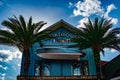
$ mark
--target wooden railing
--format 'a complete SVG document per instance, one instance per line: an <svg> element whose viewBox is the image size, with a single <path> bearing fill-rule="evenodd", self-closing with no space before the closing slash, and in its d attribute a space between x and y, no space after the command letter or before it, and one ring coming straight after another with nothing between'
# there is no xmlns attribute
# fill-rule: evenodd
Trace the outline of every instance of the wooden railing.
<svg viewBox="0 0 120 80"><path fill-rule="evenodd" d="M97 77L95 76L17 76L17 80L97 80ZM103 75L101 80L105 80L104 79Z"/></svg>

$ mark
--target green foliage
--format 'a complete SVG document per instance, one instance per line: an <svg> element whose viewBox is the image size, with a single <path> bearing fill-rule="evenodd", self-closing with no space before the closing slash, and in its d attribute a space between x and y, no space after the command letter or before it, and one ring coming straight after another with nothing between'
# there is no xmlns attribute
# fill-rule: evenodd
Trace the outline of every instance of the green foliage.
<svg viewBox="0 0 120 80"><path fill-rule="evenodd" d="M38 31L47 23L45 23L42 21L41 21L37 23L32 23L32 17L29 18L28 22L26 21L25 20L23 16L21 14L18 19L15 15L13 18L8 18L8 20L4 20L2 23L2 25L6 27L8 30L0 30L0 42L1 44L12 45L17 46L19 49L24 50L22 49L26 46L27 48L32 47L30 46L36 42L40 41L41 39L46 38L44 37L48 34L47 33L41 32Z"/></svg>
<svg viewBox="0 0 120 80"><path fill-rule="evenodd" d="M101 72L100 69L100 54L98 54L102 51L104 55L104 48L108 48L113 49L120 51L120 36L118 38L118 34L119 36L120 34L120 28L113 28L112 25L111 20L106 20L103 18L102 17L100 21L98 18L95 18L95 21L93 22L89 19L87 23L84 23L85 27L83 28L81 27L79 32L78 30L77 34L80 36L78 38L74 38L73 41L79 43L76 45L82 49L91 48L94 54L94 59L96 64L97 78L100 80L99 78L101 78L98 76L102 75L99 73Z"/></svg>
<svg viewBox="0 0 120 80"><path fill-rule="evenodd" d="M113 28L112 25L111 20L106 20L103 18L102 17L100 21L98 18L95 18L95 21L93 22L89 19L87 23L83 23L85 24L85 26L83 29L81 26L80 31L75 32L80 36L78 38L74 38L73 41L79 43L75 46L77 46L82 49L91 48L94 54L94 58L96 66L97 76L98 79L101 80L99 79L100 77L98 76L102 75L99 73L101 73L100 68L101 64L100 66L100 52L103 52L104 55L104 48L108 48L113 49L120 51L120 36L118 38L118 34L119 36L120 34L120 28Z"/></svg>
<svg viewBox="0 0 120 80"><path fill-rule="evenodd" d="M41 42L41 39L43 39L47 37L46 34L47 36L47 30L46 32L44 31L40 31L42 32L38 31L47 23L45 23L42 21L41 21L37 23L32 23L32 17L30 17L27 23L22 15L20 15L18 19L15 15L13 18L8 18L8 20L4 20L2 23L2 25L6 27L8 29L6 30L0 30L0 44L11 45L16 46L23 52L24 60L23 58L24 62L23 60L24 64L24 68L23 71L24 69L23 73L24 71L23 75L27 76L28 75L28 71L30 63L30 53L29 48L32 47L33 44L37 42Z"/></svg>
<svg viewBox="0 0 120 80"><path fill-rule="evenodd" d="M117 50L120 51L120 45L119 47L120 42L120 38L117 36L120 32L120 28L113 28L112 25L111 20L106 20L103 18L100 19L102 20L98 20L98 18L95 18L95 21L93 22L89 19L87 23L84 23L85 25L84 29L83 27L81 27L79 32L76 33L78 33L80 37L73 40L73 41L77 42L79 47L86 48L91 48L94 49L92 50L97 49L99 53L101 51L104 52L104 48L110 48L110 49L112 48Z"/></svg>

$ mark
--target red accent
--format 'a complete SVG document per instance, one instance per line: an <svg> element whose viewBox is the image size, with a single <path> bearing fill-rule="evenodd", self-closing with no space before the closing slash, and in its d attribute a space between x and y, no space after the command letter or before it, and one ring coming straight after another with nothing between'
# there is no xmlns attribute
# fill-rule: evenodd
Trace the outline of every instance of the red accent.
<svg viewBox="0 0 120 80"><path fill-rule="evenodd" d="M102 68L103 67L104 67L107 62L108 61L101 61Z"/></svg>

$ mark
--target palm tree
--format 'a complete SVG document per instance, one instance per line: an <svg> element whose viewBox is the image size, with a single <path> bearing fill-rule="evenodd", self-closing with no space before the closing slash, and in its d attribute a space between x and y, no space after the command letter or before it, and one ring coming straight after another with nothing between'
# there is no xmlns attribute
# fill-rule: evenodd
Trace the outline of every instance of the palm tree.
<svg viewBox="0 0 120 80"><path fill-rule="evenodd" d="M119 47L120 41L120 37L119 39L118 35L120 32L120 28L113 28L112 25L111 20L106 20L103 18L102 17L100 21L98 18L95 18L95 21L93 22L89 19L88 18L88 23L84 23L85 27L83 27L85 28L81 27L79 32L76 33L80 35L79 36L78 38L73 39L73 41L79 43L76 45L82 49L91 48L94 54L94 58L96 66L97 76L98 79L101 78L101 73L100 66L101 68L100 61L100 53L101 51L104 55L104 49L107 48L114 49L120 51L120 45Z"/></svg>
<svg viewBox="0 0 120 80"><path fill-rule="evenodd" d="M46 35L42 30L41 32L39 31L43 25L47 24L45 23L42 21L41 21L37 23L32 23L32 17L30 17L28 23L27 23L22 15L20 15L18 19L15 15L13 18L7 18L10 20L4 20L2 23L2 25L6 27L9 30L0 30L0 42L1 44L16 46L21 50L19 51L22 51L24 59L24 74L22 74L26 76L28 75L28 71L30 63L30 52L29 50L32 45L37 42L46 37L44 36Z"/></svg>

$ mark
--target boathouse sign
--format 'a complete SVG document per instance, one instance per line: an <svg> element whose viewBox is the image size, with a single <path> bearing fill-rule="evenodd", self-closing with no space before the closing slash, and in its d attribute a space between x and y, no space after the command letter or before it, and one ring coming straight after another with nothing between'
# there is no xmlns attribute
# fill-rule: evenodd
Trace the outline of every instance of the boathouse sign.
<svg viewBox="0 0 120 80"><path fill-rule="evenodd" d="M73 38L78 37L78 35L74 35L70 33L53 33L49 35L52 37L66 37Z"/></svg>

